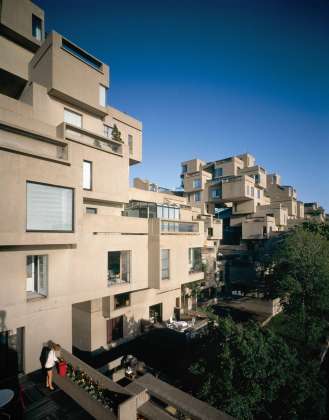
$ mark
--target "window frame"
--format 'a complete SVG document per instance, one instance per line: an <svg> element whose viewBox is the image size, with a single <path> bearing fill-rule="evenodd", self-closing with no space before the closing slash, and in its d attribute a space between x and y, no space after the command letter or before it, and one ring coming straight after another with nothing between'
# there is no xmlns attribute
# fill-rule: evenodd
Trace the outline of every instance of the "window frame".
<svg viewBox="0 0 329 420"><path fill-rule="evenodd" d="M95 207L86 207L86 214L98 214L98 209Z"/></svg>
<svg viewBox="0 0 329 420"><path fill-rule="evenodd" d="M56 233L74 233L75 231L75 189L71 187L69 187L58 185L46 183L27 180L26 181L26 221L25 219L26 227L26 232L35 232ZM70 230L52 230L32 229L28 229L27 227L28 223L27 216L27 202L28 198L27 185L30 184L34 184L47 186L52 187L65 189L73 191L72 192L72 219L71 223L72 225L72 229Z"/></svg>

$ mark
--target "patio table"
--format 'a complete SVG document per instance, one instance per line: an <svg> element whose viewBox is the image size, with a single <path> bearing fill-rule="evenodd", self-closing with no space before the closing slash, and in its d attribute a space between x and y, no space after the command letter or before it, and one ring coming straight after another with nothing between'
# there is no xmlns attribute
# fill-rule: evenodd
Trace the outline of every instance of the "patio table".
<svg viewBox="0 0 329 420"><path fill-rule="evenodd" d="M4 389L0 390L0 408L4 407L7 404L12 400L14 396L14 392L12 390L8 389Z"/></svg>

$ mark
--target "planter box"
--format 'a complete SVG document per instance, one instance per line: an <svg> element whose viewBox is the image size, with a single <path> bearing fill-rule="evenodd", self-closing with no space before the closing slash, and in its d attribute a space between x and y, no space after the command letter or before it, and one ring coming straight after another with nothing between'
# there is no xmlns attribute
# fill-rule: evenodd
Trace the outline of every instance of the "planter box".
<svg viewBox="0 0 329 420"><path fill-rule="evenodd" d="M56 372L54 372L54 383L60 388L68 395L74 400L86 411L92 416L98 420L116 420L117 416L109 408L105 408L100 402L95 400L89 395L87 391L81 388L76 384L71 381L69 377L62 377Z"/></svg>

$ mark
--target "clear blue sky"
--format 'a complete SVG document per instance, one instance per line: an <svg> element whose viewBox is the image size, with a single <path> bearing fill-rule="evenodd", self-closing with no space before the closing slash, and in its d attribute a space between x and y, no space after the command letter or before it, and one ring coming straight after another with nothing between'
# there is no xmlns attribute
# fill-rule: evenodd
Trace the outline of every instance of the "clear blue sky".
<svg viewBox="0 0 329 420"><path fill-rule="evenodd" d="M209 161L249 151L269 172L276 171L282 175L282 183L297 187L298 198L304 201L318 201L329 209L329 0L171 0L91 1L35 0L46 11L46 29L55 29L109 65L111 70L110 104L142 120L144 126L143 163L132 168L131 175L144 177L171 188L179 185L180 162L196 157Z"/></svg>

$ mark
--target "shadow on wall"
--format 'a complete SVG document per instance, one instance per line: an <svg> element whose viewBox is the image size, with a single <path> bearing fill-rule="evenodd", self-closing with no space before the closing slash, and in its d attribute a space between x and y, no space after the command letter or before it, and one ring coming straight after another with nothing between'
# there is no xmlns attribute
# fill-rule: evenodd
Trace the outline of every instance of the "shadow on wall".
<svg viewBox="0 0 329 420"><path fill-rule="evenodd" d="M6 406L2 407L2 410L10 415L12 419L19 419L23 418L22 407L20 399L19 372L19 359L17 349L17 334L7 330L6 323L6 311L0 311L0 389L11 389L15 394L14 398Z"/></svg>

